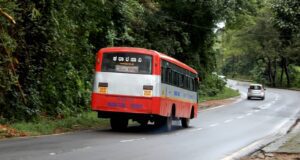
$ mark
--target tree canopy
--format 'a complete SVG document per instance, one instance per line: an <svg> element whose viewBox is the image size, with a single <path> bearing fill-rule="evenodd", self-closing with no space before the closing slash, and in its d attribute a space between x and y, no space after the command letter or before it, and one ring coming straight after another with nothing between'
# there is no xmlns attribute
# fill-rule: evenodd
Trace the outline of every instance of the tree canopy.
<svg viewBox="0 0 300 160"><path fill-rule="evenodd" d="M276 86L287 87L296 86L299 81L297 77L298 73L296 69L300 62L299 45L299 23L300 3L296 1L276 0L271 1L262 1L263 5L256 6L256 11L252 13L248 13L244 15L239 15L240 19L244 19L246 23L237 23L238 28L234 25L228 26L222 34L223 38L223 53L225 56L225 63L222 67L223 72L230 75L249 78L275 87Z"/></svg>
<svg viewBox="0 0 300 160"><path fill-rule="evenodd" d="M226 30L230 34L236 34L234 31L250 23L258 23L259 20L253 20L252 14L257 14L257 8L264 4L257 0L244 1L238 0L146 0L87 0L66 0L62 1L56 0L45 0L41 1L33 0L13 0L9 1L0 0L0 114L0 119L13 120L31 120L39 116L62 117L79 113L89 108L93 77L95 55L98 49L109 46L126 46L147 48L159 51L172 56L197 69L202 80L201 94L210 93L214 94L225 85L214 80L210 73L216 70L216 58L219 54L214 45L217 39L216 35L217 23L224 21L230 30ZM229 47L225 47L226 52L231 52L232 47L236 47L236 51L244 50L236 46L237 41L228 40ZM297 52L287 46L286 48L291 54ZM277 22L281 25L280 16L278 11ZM292 26L298 26L291 22L285 22ZM274 34L270 31L262 34ZM279 6L274 6L275 11ZM255 39L258 44L260 39ZM256 32L255 28L250 32ZM272 43L267 45L276 45Z"/></svg>

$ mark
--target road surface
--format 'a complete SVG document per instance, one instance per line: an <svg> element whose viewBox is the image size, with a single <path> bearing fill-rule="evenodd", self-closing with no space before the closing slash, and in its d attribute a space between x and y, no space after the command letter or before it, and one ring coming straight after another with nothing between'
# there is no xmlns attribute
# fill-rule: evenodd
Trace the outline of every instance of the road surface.
<svg viewBox="0 0 300 160"><path fill-rule="evenodd" d="M173 131L167 133L156 130L150 127L146 129L138 127L130 127L126 132L114 132L109 129L100 129L50 136L46 136L35 138L20 138L0 141L0 159L4 160L101 160L162 160L166 159L179 160L215 160L222 159L238 151L244 147L275 133L279 132L281 128L285 126L287 122L294 118L300 109L300 92L286 90L266 88L266 100L246 100L247 83L238 82L229 80L229 85L241 91L242 97L238 100L230 105L222 106L212 109L199 112L197 119L192 120L191 124L192 128L182 129L179 122L174 122L175 128Z"/></svg>

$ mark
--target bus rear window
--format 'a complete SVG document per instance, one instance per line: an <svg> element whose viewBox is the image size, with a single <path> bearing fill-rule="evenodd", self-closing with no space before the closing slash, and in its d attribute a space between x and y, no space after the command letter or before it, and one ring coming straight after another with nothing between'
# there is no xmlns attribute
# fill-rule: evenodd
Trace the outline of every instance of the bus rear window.
<svg viewBox="0 0 300 160"><path fill-rule="evenodd" d="M116 72L125 73L144 74L151 74L152 72L152 56L140 54L132 53L123 53L119 52L117 53L105 53L103 54L102 67L102 71L105 72Z"/></svg>

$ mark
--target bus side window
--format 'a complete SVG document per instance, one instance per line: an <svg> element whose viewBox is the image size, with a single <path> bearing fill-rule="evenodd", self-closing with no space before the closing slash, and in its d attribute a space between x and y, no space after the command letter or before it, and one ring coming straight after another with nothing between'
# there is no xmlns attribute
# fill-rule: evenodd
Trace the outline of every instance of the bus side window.
<svg viewBox="0 0 300 160"><path fill-rule="evenodd" d="M172 75L171 84L174 85L175 85L175 73L172 69L171 73L172 71L171 77Z"/></svg>
<svg viewBox="0 0 300 160"><path fill-rule="evenodd" d="M172 80L172 76L171 78L172 74L172 72L171 68L167 68L167 72L166 76L167 76L166 80L168 84L171 84Z"/></svg>
<svg viewBox="0 0 300 160"><path fill-rule="evenodd" d="M196 91L195 84L195 80L194 79L190 79L192 80L192 91Z"/></svg>
<svg viewBox="0 0 300 160"><path fill-rule="evenodd" d="M166 81L166 68L162 67L161 68L161 79L162 83L165 83Z"/></svg>
<svg viewBox="0 0 300 160"><path fill-rule="evenodd" d="M191 87L191 91L194 91L194 87L193 80L194 79L190 78Z"/></svg>
<svg viewBox="0 0 300 160"><path fill-rule="evenodd" d="M178 72L174 72L176 73L175 76L176 74L175 79L175 85L178 86L179 86L179 73Z"/></svg>
<svg viewBox="0 0 300 160"><path fill-rule="evenodd" d="M184 76L184 88L187 89L188 89L188 77L186 76Z"/></svg>
<svg viewBox="0 0 300 160"><path fill-rule="evenodd" d="M180 76L179 81L179 87L184 87L184 75L180 74L179 78Z"/></svg>

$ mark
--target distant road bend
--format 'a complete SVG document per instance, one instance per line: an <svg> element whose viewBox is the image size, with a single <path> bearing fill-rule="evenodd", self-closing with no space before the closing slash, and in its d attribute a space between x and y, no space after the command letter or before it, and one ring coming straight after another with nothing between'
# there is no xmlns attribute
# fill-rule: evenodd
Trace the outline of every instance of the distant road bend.
<svg viewBox="0 0 300 160"><path fill-rule="evenodd" d="M191 128L183 129L175 122L175 129L169 133L157 131L151 128L145 129L138 127L130 127L126 132L114 132L109 129L102 129L78 132L59 135L38 137L39 138L21 138L5 140L0 141L0 160L81 160L85 159L92 160L141 160L154 160L170 159L175 160L216 160L221 159L253 143L279 131L287 122L294 118L300 109L299 96L300 98L300 92L294 91L266 88L266 100L246 100L246 95L248 84L229 80L228 84L234 88L239 89L242 94L242 98L229 105L203 111L199 111L198 118L191 121Z"/></svg>

